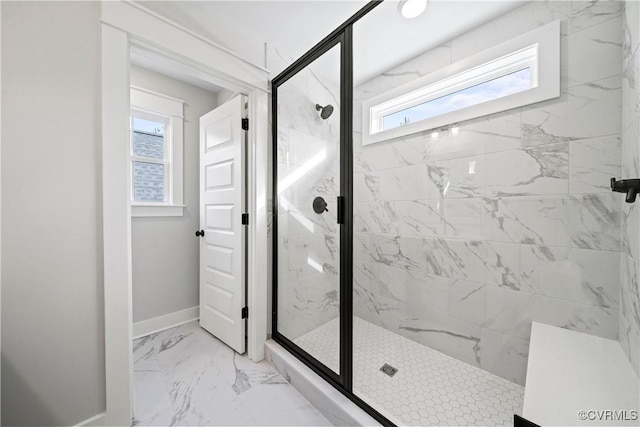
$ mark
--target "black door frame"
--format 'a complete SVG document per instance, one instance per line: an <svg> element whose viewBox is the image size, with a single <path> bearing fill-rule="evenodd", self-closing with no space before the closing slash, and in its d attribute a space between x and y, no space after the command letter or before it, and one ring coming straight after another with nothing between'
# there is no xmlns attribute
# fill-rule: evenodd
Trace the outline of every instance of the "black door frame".
<svg viewBox="0 0 640 427"><path fill-rule="evenodd" d="M368 404L353 394L352 384L353 376L353 246L353 24L379 5L383 0L371 1L272 80L272 143L273 191L272 222L273 226L272 239L273 248L272 269L272 338L348 398L384 425L393 426L394 424ZM340 46L341 63L340 68L340 192L342 199L342 213L343 220L340 226L340 371L338 375L279 332L277 319L278 283L278 233L277 152L278 87L309 65L336 45Z"/></svg>

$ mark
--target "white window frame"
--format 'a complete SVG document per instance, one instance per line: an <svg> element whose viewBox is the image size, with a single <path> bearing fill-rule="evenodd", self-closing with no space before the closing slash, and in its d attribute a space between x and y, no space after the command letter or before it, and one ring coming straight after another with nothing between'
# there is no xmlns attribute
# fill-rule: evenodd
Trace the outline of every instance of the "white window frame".
<svg viewBox="0 0 640 427"><path fill-rule="evenodd" d="M131 86L130 96L131 102L131 139L133 135L133 116L153 120L163 120L166 124L164 138L165 158L161 161L157 159L150 159L134 156L132 139L130 143L130 187L131 217L182 216L184 207L183 202L183 154L184 102L185 101L139 87ZM133 200L133 161L151 162L165 165L164 201L162 203L156 202L142 202Z"/></svg>
<svg viewBox="0 0 640 427"><path fill-rule="evenodd" d="M560 22L556 21L517 37L393 89L363 102L363 146L428 130L554 98L560 96ZM384 117L394 113L498 78L529 67L531 71L531 88L526 90L411 123L385 130L382 129Z"/></svg>
<svg viewBox="0 0 640 427"><path fill-rule="evenodd" d="M172 199L171 194L171 177L172 155L171 120L167 117L155 113L151 113L132 107L131 111L131 154L132 194L132 204L143 206L169 205ZM134 186L135 180L133 179L134 173L134 162L151 163L164 166L164 181L163 202L153 202L135 201L134 196L135 190ZM136 130L134 128L134 118L139 118L150 121L163 123L165 127L165 131L163 137L163 155L162 159L140 156L136 155L133 149Z"/></svg>

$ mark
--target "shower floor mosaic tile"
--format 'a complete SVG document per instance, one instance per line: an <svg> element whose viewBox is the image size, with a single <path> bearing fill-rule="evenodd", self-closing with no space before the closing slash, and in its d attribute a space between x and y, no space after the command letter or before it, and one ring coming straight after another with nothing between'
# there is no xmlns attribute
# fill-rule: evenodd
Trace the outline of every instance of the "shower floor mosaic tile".
<svg viewBox="0 0 640 427"><path fill-rule="evenodd" d="M521 415L524 392L524 387L417 343L354 316L354 371L353 386L355 394L371 405L397 425L427 426L431 425L444 426L513 425L513 413ZM339 366L339 319L336 318L298 338L293 341L337 373ZM398 370L392 377L379 370L385 363Z"/></svg>

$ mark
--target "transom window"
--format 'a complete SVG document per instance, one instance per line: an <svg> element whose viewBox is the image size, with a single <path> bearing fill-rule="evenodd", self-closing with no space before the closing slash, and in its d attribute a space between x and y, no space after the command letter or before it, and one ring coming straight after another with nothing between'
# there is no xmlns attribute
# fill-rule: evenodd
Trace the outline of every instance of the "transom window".
<svg viewBox="0 0 640 427"><path fill-rule="evenodd" d="M437 116L530 89L537 86L536 63L538 45L534 45L523 50L512 54L498 60L464 72L426 87L422 90L389 101L376 107L373 114L377 114L378 130L385 130Z"/></svg>
<svg viewBox="0 0 640 427"><path fill-rule="evenodd" d="M365 145L421 131L427 130L553 98L559 96L559 22L554 22L451 65L428 75L363 102L363 144Z"/></svg>

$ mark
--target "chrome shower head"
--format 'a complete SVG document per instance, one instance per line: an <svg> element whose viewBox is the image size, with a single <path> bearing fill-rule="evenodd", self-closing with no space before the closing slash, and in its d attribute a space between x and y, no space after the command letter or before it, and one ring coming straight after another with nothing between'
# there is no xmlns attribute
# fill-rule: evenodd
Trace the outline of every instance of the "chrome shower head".
<svg viewBox="0 0 640 427"><path fill-rule="evenodd" d="M319 104L316 104L315 107L317 111L320 111L320 115L323 120L325 120L330 117L333 112L334 108L332 105L328 104L324 107Z"/></svg>

